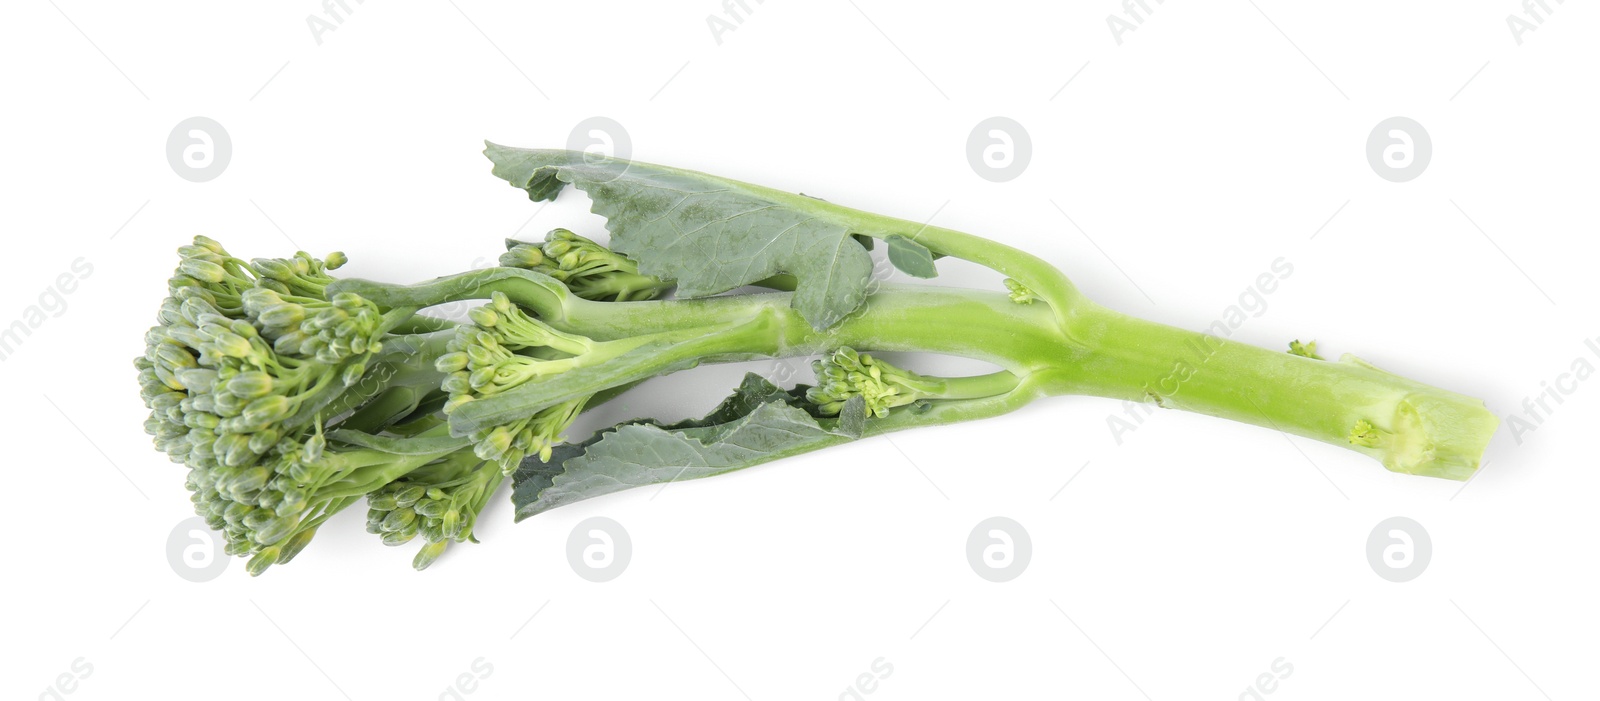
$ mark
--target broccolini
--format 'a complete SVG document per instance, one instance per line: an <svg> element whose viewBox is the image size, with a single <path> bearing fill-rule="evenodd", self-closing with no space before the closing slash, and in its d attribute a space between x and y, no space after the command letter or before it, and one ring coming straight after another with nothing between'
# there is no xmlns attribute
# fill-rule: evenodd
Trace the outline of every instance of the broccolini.
<svg viewBox="0 0 1600 701"><path fill-rule="evenodd" d="M137 368L155 447L186 468L195 511L226 536L228 553L248 557L252 575L295 557L331 515L366 500L368 530L390 546L425 540L413 564L426 568L453 542L472 540L478 516L507 478L519 520L551 508L634 486L709 476L877 434L997 416L1049 395L1082 394L1157 404L1241 421L1349 447L1398 472L1465 480L1477 467L1498 420L1474 399L1398 377L1351 356L1326 362L1311 341L1279 353L1132 318L1091 303L1059 270L1022 251L960 232L862 212L820 200L685 170L558 151L515 149L489 144L495 174L538 201L552 199L569 184L585 192L610 232L610 247L558 228L541 245L511 241L498 266L409 285L334 278L343 254L244 261L205 236L184 247ZM576 417L651 377L714 362L815 355L815 385L781 388L753 375L706 417L674 423L636 418L572 443L565 434ZM971 260L1005 276L995 290L873 284L869 247L884 239L892 261L914 277L934 277L941 257ZM987 361L999 370L967 378L924 376L884 361L877 352L945 354ZM484 300L461 324L424 315L424 309L466 300Z"/></svg>

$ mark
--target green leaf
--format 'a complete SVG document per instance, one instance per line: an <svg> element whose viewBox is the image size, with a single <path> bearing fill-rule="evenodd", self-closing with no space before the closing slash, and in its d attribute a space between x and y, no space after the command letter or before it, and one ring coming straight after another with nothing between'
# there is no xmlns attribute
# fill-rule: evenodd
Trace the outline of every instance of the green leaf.
<svg viewBox="0 0 1600 701"><path fill-rule="evenodd" d="M494 164L493 174L528 192L533 201L552 200L565 184L572 184L592 198L592 211L606 218L612 249L637 261L643 274L676 281L680 297L695 298L718 294L786 272L799 279L792 304L815 329L828 329L863 303L872 268L870 256L852 234L836 208L821 201L687 170L616 159L601 159L576 151L516 149L488 143L485 153Z"/></svg>
<svg viewBox="0 0 1600 701"><path fill-rule="evenodd" d="M853 440L860 435L835 426L843 421L815 418L804 407L803 388L787 392L750 373L738 389L715 410L702 418L664 425L648 421L628 422L599 433L581 444L558 446L548 463L531 458L524 461L513 477L513 500L518 520L578 501L635 487L718 475L776 459Z"/></svg>
<svg viewBox="0 0 1600 701"><path fill-rule="evenodd" d="M840 433L847 435L853 438L860 438L864 433L867 420L865 398L859 394L848 399L840 411L837 429Z"/></svg>
<svg viewBox="0 0 1600 701"><path fill-rule="evenodd" d="M896 268L914 277L926 279L936 277L938 273L934 263L934 256L929 249L909 238L897 235L892 235L886 238L888 259Z"/></svg>

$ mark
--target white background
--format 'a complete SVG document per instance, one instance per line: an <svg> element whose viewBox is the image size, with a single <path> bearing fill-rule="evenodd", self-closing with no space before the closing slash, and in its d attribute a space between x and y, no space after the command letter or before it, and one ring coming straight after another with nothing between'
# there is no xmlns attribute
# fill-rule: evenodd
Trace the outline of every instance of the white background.
<svg viewBox="0 0 1600 701"><path fill-rule="evenodd" d="M840 698L879 657L893 669L861 698L1238 699L1279 657L1294 668L1264 699L1595 698L1596 387L1579 382L1534 432L1498 434L1479 477L1468 484L1396 475L1351 451L1204 417L1161 411L1116 442L1106 420L1124 407L1091 398L1054 398L995 421L869 440L719 478L607 496L514 524L503 500L483 517L480 545L459 546L425 574L409 569L414 546L388 550L362 531L361 508L336 518L298 560L252 580L236 560L220 578L196 585L177 576L165 556L169 535L190 513L181 470L150 448L131 366L181 243L203 232L245 257L345 250L351 274L407 282L487 264L510 234L533 238L558 225L599 233L576 193L543 210L489 175L480 141L561 148L579 120L601 114L625 126L636 158L725 175L1000 239L1061 265L1091 297L1122 311L1197 330L1214 321L1279 256L1295 271L1234 337L1276 349L1295 337L1476 397L1506 418L1580 360L1600 365L1583 340L1600 336L1594 286L1597 18L1591 3L1558 4L1518 45L1505 21L1518 2L1301 4L1274 0L1158 4L1117 44L1106 16L1130 17L1111 0L1056 5L998 2L954 12L882 0L756 3L733 19L715 2L490 3L483 0L357 2L319 45L306 19L327 14L316 2L163 4L33 0L11 4L0 32L6 151L0 223L11 238L0 322L16 320L81 256L94 272L4 360L7 524L0 691L14 699ZM593 585L568 567L564 543L578 520L603 514L630 530L634 559L620 579ZM980 580L965 560L967 532L995 514L1022 522L1034 542L1031 566L1009 584ZM1418 520L1432 536L1433 559L1419 579L1399 585L1377 577L1365 556L1369 531L1396 514ZM607 409L606 422L639 413L698 414L755 365L698 370ZM1418 120L1434 143L1431 165L1410 183L1380 180L1364 155L1368 131L1395 114ZM999 184L977 177L965 154L972 126L996 114L1017 120L1032 137L1032 161L1020 178ZM180 180L164 158L169 131L196 114L219 121L233 140L232 162L215 181ZM948 262L941 283L997 287L998 278ZM448 689L480 657L493 668L468 694ZM47 691L80 658L93 669L67 693ZM738 27L715 38L708 14Z"/></svg>

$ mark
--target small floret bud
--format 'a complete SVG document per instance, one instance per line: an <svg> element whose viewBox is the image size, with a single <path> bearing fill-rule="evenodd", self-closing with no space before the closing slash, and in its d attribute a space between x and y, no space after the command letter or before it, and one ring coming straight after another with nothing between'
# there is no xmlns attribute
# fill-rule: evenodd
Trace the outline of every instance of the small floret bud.
<svg viewBox="0 0 1600 701"><path fill-rule="evenodd" d="M489 307L483 306L473 308L469 311L468 315L472 322L481 327L489 328L495 326L498 320L498 316L494 310Z"/></svg>
<svg viewBox="0 0 1600 701"><path fill-rule="evenodd" d="M315 462L321 458L326 446L326 441L321 433L317 433L306 441L303 449L306 460Z"/></svg>
<svg viewBox="0 0 1600 701"><path fill-rule="evenodd" d="M301 304L279 303L263 310L258 317L262 324L269 327L288 327L299 323L305 319L305 309Z"/></svg>
<svg viewBox="0 0 1600 701"><path fill-rule="evenodd" d="M247 562L246 569L250 576L258 576L264 572L271 566L279 561L281 550L275 547L270 547L262 550L256 554Z"/></svg>
<svg viewBox="0 0 1600 701"><path fill-rule="evenodd" d="M409 531L404 531L388 532L383 534L382 539L383 544L387 546L397 546L405 544L414 538L417 533L416 528Z"/></svg>
<svg viewBox="0 0 1600 701"><path fill-rule="evenodd" d="M247 371L235 375L228 380L225 386L228 392L244 398L258 398L270 394L273 388L273 379L268 373L260 371ZM246 413L250 413L248 407Z"/></svg>
<svg viewBox="0 0 1600 701"><path fill-rule="evenodd" d="M276 560L277 564L286 564L301 552L310 542L315 534L315 529L306 529L296 533L278 547L279 551Z"/></svg>
<svg viewBox="0 0 1600 701"><path fill-rule="evenodd" d="M417 518L416 512L408 508L398 508L389 512L380 526L385 533L404 530L414 524Z"/></svg>
<svg viewBox="0 0 1600 701"><path fill-rule="evenodd" d="M261 277L286 282L293 280L296 275L294 268L286 261L279 259L271 259L257 258L250 261L250 268Z"/></svg>
<svg viewBox="0 0 1600 701"><path fill-rule="evenodd" d="M441 541L435 542L431 542L423 547L418 553L413 562L413 567L417 570L424 570L439 558L448 546L449 541Z"/></svg>
<svg viewBox="0 0 1600 701"><path fill-rule="evenodd" d="M528 244L517 244L499 257L499 263L503 266L531 269L539 267L543 263L545 258L539 247Z"/></svg>
<svg viewBox="0 0 1600 701"><path fill-rule="evenodd" d="M464 352L451 352L437 358L435 362L435 369L444 373L451 373L465 369L469 363L468 355Z"/></svg>
<svg viewBox="0 0 1600 701"><path fill-rule="evenodd" d="M414 485L401 490L395 496L395 500L398 507L410 507L414 505L425 496L426 489L421 486Z"/></svg>
<svg viewBox="0 0 1600 701"><path fill-rule="evenodd" d="M243 409L242 416L247 422L254 423L270 424L288 417L293 410L290 400L282 395L270 395L251 400Z"/></svg>
<svg viewBox="0 0 1600 701"><path fill-rule="evenodd" d="M201 281L211 283L221 283L226 277L226 271L222 266L210 261L197 258L186 258L180 264L178 270L184 274Z"/></svg>
<svg viewBox="0 0 1600 701"><path fill-rule="evenodd" d="M346 386L350 386L359 382L364 375L367 367L364 359L353 363L344 369L341 378L342 383Z"/></svg>
<svg viewBox="0 0 1600 701"><path fill-rule="evenodd" d="M227 252L221 244L215 240L203 235L196 235L193 240L193 245L207 249L219 255L226 256Z"/></svg>

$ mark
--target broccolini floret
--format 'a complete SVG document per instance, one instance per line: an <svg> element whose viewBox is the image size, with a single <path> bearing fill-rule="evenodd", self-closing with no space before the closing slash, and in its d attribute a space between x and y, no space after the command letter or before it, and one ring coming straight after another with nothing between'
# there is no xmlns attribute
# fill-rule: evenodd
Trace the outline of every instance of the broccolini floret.
<svg viewBox="0 0 1600 701"><path fill-rule="evenodd" d="M473 324L459 328L446 353L434 365L441 372L448 373L441 387L451 396L444 408L446 415L472 399L499 394L542 378L576 369L597 346L590 339L556 330L515 307L503 292L493 292L490 305L474 308L469 314ZM471 434L478 457L497 463L505 474L510 474L528 453L548 459L561 434L582 410L588 397L552 405L508 424L479 429Z"/></svg>
<svg viewBox="0 0 1600 701"><path fill-rule="evenodd" d="M510 249L499 257L500 265L538 271L564 283L573 293L585 299L616 301L637 301L655 299L672 285L657 278L639 274L637 262L566 229L551 230L542 246L511 241L506 242Z"/></svg>
<svg viewBox="0 0 1600 701"><path fill-rule="evenodd" d="M404 354L392 361L384 353L384 335L410 311L381 309L352 292L324 297L332 264L301 253L290 259L258 259L246 265L209 238L197 237L194 244L180 249L181 260L155 325L147 333L145 354L135 361L146 406L152 411L145 427L169 458L190 468L187 482L197 514L226 536L228 554L252 557L252 573L295 556L323 521L372 489L460 449L461 445L411 455L330 443L327 429L374 397L408 383L437 384L437 374Z"/></svg>
<svg viewBox="0 0 1600 701"><path fill-rule="evenodd" d="M861 354L848 347L838 349L824 358L812 361L818 384L807 391L806 397L825 414L838 414L848 400L858 396L865 400L866 414L880 418L886 417L892 408L907 405L929 396L936 396L943 388L942 383L896 367L868 354Z"/></svg>

